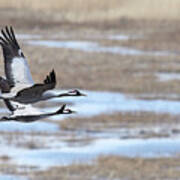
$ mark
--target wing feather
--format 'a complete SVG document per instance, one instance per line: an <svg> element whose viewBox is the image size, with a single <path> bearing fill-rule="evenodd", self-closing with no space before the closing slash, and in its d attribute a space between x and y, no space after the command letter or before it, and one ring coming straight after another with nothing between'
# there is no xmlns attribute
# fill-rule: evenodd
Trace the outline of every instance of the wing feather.
<svg viewBox="0 0 180 180"><path fill-rule="evenodd" d="M40 100L41 100L41 98L43 94L43 93L47 91L55 88L56 84L56 77L55 72L53 69L52 72L49 73L44 81L44 83L40 84L35 84L32 86L28 88L23 89L17 93L17 94L14 99L16 101L22 103L31 103L36 102Z"/></svg>
<svg viewBox="0 0 180 180"><path fill-rule="evenodd" d="M17 41L12 27L8 28L9 27L4 27L6 28L1 30L2 35L0 38L0 44L2 48L3 52L5 68L5 73L6 77L9 82L11 86L17 86L15 85L19 83L24 84L33 84L32 76L31 75L26 58L21 50L19 45Z"/></svg>

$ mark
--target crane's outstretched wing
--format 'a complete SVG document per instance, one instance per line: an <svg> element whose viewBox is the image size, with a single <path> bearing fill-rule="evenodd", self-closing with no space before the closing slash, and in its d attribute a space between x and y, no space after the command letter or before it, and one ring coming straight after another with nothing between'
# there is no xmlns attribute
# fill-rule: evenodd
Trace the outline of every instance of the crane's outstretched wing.
<svg viewBox="0 0 180 180"><path fill-rule="evenodd" d="M19 45L17 41L12 27L8 28L7 26L5 29L6 30L1 29L2 36L0 36L0 44L2 48L3 52L4 59L5 71L6 78L9 82L11 87L12 86L17 86L15 85L19 83L24 84L33 84L33 80L29 69L27 61L22 51L21 50Z"/></svg>

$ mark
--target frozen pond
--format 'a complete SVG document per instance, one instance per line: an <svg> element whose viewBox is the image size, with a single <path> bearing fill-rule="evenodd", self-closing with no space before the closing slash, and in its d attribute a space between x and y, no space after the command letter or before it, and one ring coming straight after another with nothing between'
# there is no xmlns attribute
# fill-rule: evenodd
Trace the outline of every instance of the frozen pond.
<svg viewBox="0 0 180 180"><path fill-rule="evenodd" d="M64 100L68 103L74 103L74 104L71 109L77 110L77 114L76 114L72 116L85 117L90 117L102 114L102 113L109 114L115 112L127 112L142 111L158 113L180 114L180 102L178 101L162 100L145 100L135 99L131 97L129 97L121 93L104 92L88 91L82 91L88 96L84 97L69 97ZM60 99L56 98L57 99L50 100L50 101L55 103L62 102L63 98ZM57 119L60 117L59 116L55 116L51 118L53 119ZM64 118L64 116L60 116L62 117Z"/></svg>
<svg viewBox="0 0 180 180"><path fill-rule="evenodd" d="M19 176L9 175L0 175L0 180L29 180L27 178Z"/></svg>
<svg viewBox="0 0 180 180"><path fill-rule="evenodd" d="M69 105L66 106L72 109L77 111L77 113L73 115L61 115L53 116L49 119L54 120L61 120L67 117L83 117L85 118L95 116L102 114L110 114L116 112L133 112L138 111L142 112L142 111L158 113L168 113L176 115L180 113L180 101L160 100L145 100L135 99L129 96L127 96L121 93L105 92L100 92L83 90L83 94L84 93L88 95L85 97L73 97L59 98L53 99L49 101L51 103L51 107L42 108L47 112L51 112L56 111L59 107L59 103L68 103L72 104L72 107ZM54 133L60 131L59 126L54 123L39 121L31 123L5 122L0 122L0 131L8 131L12 132L16 131L29 132L45 132ZM0 112L7 112L5 108L0 108ZM56 94L61 93L66 91L55 91Z"/></svg>
<svg viewBox="0 0 180 180"><path fill-rule="evenodd" d="M10 121L8 122L0 122L0 131L3 132L19 132L28 133L32 132L49 133L55 133L59 131L59 129L58 125L54 124L55 123L45 122L39 121L31 123L26 123Z"/></svg>
<svg viewBox="0 0 180 180"><path fill-rule="evenodd" d="M91 41L63 41L45 40L30 40L26 42L27 44L35 46L43 46L51 48L65 48L70 49L79 50L87 52L107 53L108 53L124 55L157 55L159 56L164 55L168 55L172 54L172 53L165 51L144 51L126 47L118 46L105 46L101 45L97 42Z"/></svg>
<svg viewBox="0 0 180 180"><path fill-rule="evenodd" d="M170 73L163 72L159 73L156 73L156 75L160 81L176 80L180 80L180 73Z"/></svg>
<svg viewBox="0 0 180 180"><path fill-rule="evenodd" d="M67 165L76 162L89 162L101 155L118 155L132 157L143 157L147 158L156 157L163 157L174 156L180 153L180 138L177 136L171 136L171 138L131 139L123 139L127 132L123 128L115 134L106 132L92 134L77 132L79 138L91 137L91 142L81 143L81 141L75 143L66 141L66 139L73 137L73 132L70 131L66 134L61 135L59 126L54 123L39 121L36 122L32 123L4 122L0 123L0 131L5 131L9 132L18 131L27 133L30 132L50 132L49 136L45 135L38 136L38 139L34 137L36 143L42 142L43 146L39 145L38 148L30 148L18 145L21 144L21 138L15 142L8 144L5 140L6 136L3 136L1 142L1 155L10 157L9 162L19 164L17 165L35 166L38 168L47 168L58 165ZM79 112L74 116L83 117L88 117L98 115L104 113L123 112L142 111L146 111L158 113L163 113L180 114L180 102L176 101L160 100L141 100L132 98L121 93L101 92L82 90L83 93L87 94L87 97L71 97L65 98L66 103L73 103L71 108ZM59 99L57 98L49 101L53 105L50 107L43 110L49 111L57 108L58 103L63 102L64 98ZM65 118L65 116L57 116L50 118L58 120ZM134 131L132 132L132 137L137 137L133 133L137 133L138 129L134 129ZM25 137L22 142L29 142ZM151 128L155 131L159 131L159 128L155 129ZM59 94L59 91L54 92ZM119 136L116 134L119 133Z"/></svg>
<svg viewBox="0 0 180 180"><path fill-rule="evenodd" d="M113 40L126 40L135 39L142 38L142 36L134 35L129 35L121 34L118 34L114 35L110 35L109 34L108 39Z"/></svg>
<svg viewBox="0 0 180 180"><path fill-rule="evenodd" d="M12 158L11 162L13 162L19 165L24 165L35 166L41 168L48 168L52 166L61 165L67 165L73 163L81 163L90 161L96 158L101 155L118 155L130 157L142 157L146 158L159 157L166 157L173 156L177 155L180 151L180 139L172 139L168 138L156 139L158 138L150 139L125 139L107 138L105 139L99 139L95 140L88 144L84 146L81 145L71 146L66 145L59 148L55 148L49 149L50 148L38 149L30 150L17 147L5 146L1 147L1 155L7 155Z"/></svg>

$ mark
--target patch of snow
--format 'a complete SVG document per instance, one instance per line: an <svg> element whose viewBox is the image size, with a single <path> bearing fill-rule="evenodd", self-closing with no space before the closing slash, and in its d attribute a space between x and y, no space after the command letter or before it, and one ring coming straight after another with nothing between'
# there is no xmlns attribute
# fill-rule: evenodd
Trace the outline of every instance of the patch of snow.
<svg viewBox="0 0 180 180"><path fill-rule="evenodd" d="M77 50L81 50L86 52L109 53L125 55L154 55L161 56L168 55L172 54L172 53L165 51L144 51L131 48L127 47L117 46L103 46L96 42L86 41L62 41L44 40L30 40L26 42L27 44L35 46L43 46L51 48L64 48Z"/></svg>

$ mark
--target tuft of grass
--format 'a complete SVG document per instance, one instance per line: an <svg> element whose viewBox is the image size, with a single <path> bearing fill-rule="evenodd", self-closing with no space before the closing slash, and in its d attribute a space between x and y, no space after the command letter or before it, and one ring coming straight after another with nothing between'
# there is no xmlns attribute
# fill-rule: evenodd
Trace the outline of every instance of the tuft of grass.
<svg viewBox="0 0 180 180"><path fill-rule="evenodd" d="M2 155L1 157L0 155L0 160L3 161L9 161L11 158L10 157L6 155Z"/></svg>

